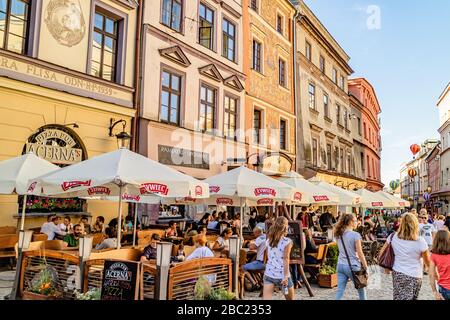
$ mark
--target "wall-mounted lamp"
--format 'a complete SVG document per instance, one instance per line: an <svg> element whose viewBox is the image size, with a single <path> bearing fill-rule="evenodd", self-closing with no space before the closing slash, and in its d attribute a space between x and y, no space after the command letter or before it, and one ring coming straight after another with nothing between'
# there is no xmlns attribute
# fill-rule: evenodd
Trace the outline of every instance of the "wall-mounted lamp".
<svg viewBox="0 0 450 320"><path fill-rule="evenodd" d="M69 123L71 124L66 124L63 126L68 127L72 126L74 128L79 128L79 125L76 123Z"/></svg>
<svg viewBox="0 0 450 320"><path fill-rule="evenodd" d="M122 123L123 128L122 132L119 133L114 136L117 138L118 149L124 148L128 148L130 140L131 140L132 136L128 134L125 130L127 122L123 119L116 121L112 117L110 120L109 135L110 137L114 137L113 132L114 127L120 123Z"/></svg>

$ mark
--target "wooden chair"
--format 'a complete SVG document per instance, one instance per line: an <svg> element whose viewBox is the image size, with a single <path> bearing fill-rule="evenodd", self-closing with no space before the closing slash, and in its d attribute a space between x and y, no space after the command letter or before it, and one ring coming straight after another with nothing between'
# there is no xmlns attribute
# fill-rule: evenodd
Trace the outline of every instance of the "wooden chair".
<svg viewBox="0 0 450 320"><path fill-rule="evenodd" d="M105 235L102 233L97 233L93 234L93 246L95 249L95 246L101 243L102 243L105 238Z"/></svg>
<svg viewBox="0 0 450 320"><path fill-rule="evenodd" d="M17 232L17 228L13 226L2 226L4 227L0 227L0 235L5 235L16 234Z"/></svg>
<svg viewBox="0 0 450 320"><path fill-rule="evenodd" d="M45 241L48 239L48 235L44 233L33 233L32 237L32 241L34 242Z"/></svg>
<svg viewBox="0 0 450 320"><path fill-rule="evenodd" d="M148 230L138 231L137 236L137 243L138 247L143 247L147 246L150 242L151 238L153 234L157 234L161 237L164 237L165 233L165 230L155 229L152 229Z"/></svg>
<svg viewBox="0 0 450 320"><path fill-rule="evenodd" d="M136 261L140 261L140 259L142 255L142 251L137 249L133 249L132 248L128 249L118 249L99 252L91 253L90 260L102 259L123 260Z"/></svg>
<svg viewBox="0 0 450 320"><path fill-rule="evenodd" d="M317 259L317 264L306 264L305 263L304 268L306 272L310 273L311 277L314 281L317 281L317 277L320 269L324 264L326 261L328 250L329 245L325 244L321 245L319 245L317 254L315 256L316 261Z"/></svg>
<svg viewBox="0 0 450 320"><path fill-rule="evenodd" d="M9 258L11 271L15 265L14 261L16 256L15 250L15 246L18 242L19 238L18 235L14 234L2 234L4 235L0 235L0 258Z"/></svg>
<svg viewBox="0 0 450 320"><path fill-rule="evenodd" d="M187 257L197 248L194 246L184 246L184 249L185 257Z"/></svg>
<svg viewBox="0 0 450 320"><path fill-rule="evenodd" d="M243 266L248 262L246 261L247 255L247 251L243 249L240 249L239 258L238 280L238 289L239 299L243 300L244 299L245 289L245 273L243 269Z"/></svg>

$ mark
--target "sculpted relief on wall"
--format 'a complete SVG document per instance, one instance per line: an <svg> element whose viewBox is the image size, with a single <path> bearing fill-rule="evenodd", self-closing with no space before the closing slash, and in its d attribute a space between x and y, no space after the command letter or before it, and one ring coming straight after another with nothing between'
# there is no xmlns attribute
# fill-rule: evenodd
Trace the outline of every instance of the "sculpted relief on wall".
<svg viewBox="0 0 450 320"><path fill-rule="evenodd" d="M45 22L49 31L55 40L60 44L69 47L79 44L86 34L86 24L83 15L81 6L79 1L69 0L51 0L45 10Z"/></svg>

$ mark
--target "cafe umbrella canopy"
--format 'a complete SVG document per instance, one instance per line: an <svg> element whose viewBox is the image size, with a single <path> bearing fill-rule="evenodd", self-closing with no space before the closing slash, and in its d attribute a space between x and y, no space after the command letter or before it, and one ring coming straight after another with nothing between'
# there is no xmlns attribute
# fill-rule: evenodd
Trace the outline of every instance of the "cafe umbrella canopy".
<svg viewBox="0 0 450 320"><path fill-rule="evenodd" d="M356 193L328 183L317 179L318 178L313 178L308 181L322 188L334 193L339 196L339 205L343 206L354 207L359 207L361 203L361 197L360 195Z"/></svg>
<svg viewBox="0 0 450 320"><path fill-rule="evenodd" d="M28 180L53 172L61 168L35 155L35 154L31 152L24 155L0 162L0 194L11 194L24 195L21 219L20 230L24 231L25 213L27 201L28 185Z"/></svg>
<svg viewBox="0 0 450 320"><path fill-rule="evenodd" d="M361 207L371 209L376 209L391 208L395 206L393 202L387 198L379 194L370 191L366 189L361 189L354 192L358 194L361 196Z"/></svg>
<svg viewBox="0 0 450 320"><path fill-rule="evenodd" d="M112 152L100 155L84 161L61 169L54 173L30 180L28 188L29 193L57 197L79 197L90 198L116 197L119 203L118 214L118 224L120 227L122 220L122 201L145 203L146 199L154 196L165 197L195 197L200 198L209 196L208 184L194 179L176 170L124 148ZM118 240L121 239L121 228L118 228ZM120 248L120 240L117 247Z"/></svg>
<svg viewBox="0 0 450 320"><path fill-rule="evenodd" d="M327 205L335 205L339 204L340 199L338 195L335 193L326 189L316 185L309 181L299 174L295 172L291 171L283 176L278 180L291 186L302 191L302 199L293 203L300 205L307 205L312 204L324 206Z"/></svg>
<svg viewBox="0 0 450 320"><path fill-rule="evenodd" d="M396 208L394 209L401 208L410 207L410 202L394 196L384 191L379 191L376 193L388 199L393 202L393 207L391 208Z"/></svg>
<svg viewBox="0 0 450 320"><path fill-rule="evenodd" d="M292 201L302 197L301 191L286 184L269 177L261 173L251 170L244 166L232 170L206 179L203 181L209 184L210 198L206 200L206 203L212 205L239 206L241 209L241 228L240 233L242 236L242 230L243 208L244 204L254 206L271 206L276 201Z"/></svg>

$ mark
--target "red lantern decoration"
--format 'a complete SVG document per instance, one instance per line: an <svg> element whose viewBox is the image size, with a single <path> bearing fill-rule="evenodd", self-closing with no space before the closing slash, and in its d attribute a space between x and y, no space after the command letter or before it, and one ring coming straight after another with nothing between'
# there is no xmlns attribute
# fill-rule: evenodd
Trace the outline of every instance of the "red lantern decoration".
<svg viewBox="0 0 450 320"><path fill-rule="evenodd" d="M415 178L417 175L417 170L415 169L409 169L408 172L409 177L411 178Z"/></svg>
<svg viewBox="0 0 450 320"><path fill-rule="evenodd" d="M412 144L414 145L411 145L410 149L414 156L421 151L421 147L417 144Z"/></svg>

